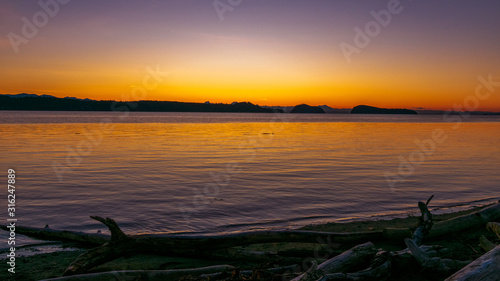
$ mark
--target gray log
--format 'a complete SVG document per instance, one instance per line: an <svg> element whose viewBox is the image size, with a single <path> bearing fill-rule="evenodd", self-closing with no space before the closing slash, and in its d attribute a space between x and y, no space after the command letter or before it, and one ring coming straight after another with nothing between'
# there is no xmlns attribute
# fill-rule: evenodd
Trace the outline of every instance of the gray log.
<svg viewBox="0 0 500 281"><path fill-rule="evenodd" d="M500 280L500 245L493 249L460 270L445 280L446 281L496 281Z"/></svg>
<svg viewBox="0 0 500 281"><path fill-rule="evenodd" d="M312 278L317 278L313 280L315 280L327 274L343 272L352 272L357 270L361 265L366 264L373 258L377 251L374 245L370 242L368 242L354 247L345 252L322 263L316 269L311 272L300 275L291 281L302 281L309 280Z"/></svg>

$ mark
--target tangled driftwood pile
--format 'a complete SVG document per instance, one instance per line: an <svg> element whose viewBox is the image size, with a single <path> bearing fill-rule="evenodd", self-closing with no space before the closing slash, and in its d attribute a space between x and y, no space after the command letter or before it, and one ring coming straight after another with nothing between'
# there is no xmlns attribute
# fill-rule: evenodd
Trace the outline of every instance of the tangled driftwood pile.
<svg viewBox="0 0 500 281"><path fill-rule="evenodd" d="M124 278L121 280L175 280L184 276L193 276L194 280L271 280L269 276L278 276L283 280L303 281L350 280L389 280L393 268L407 266L416 259L422 270L434 276L450 276L447 280L499 280L500 256L500 246L496 246L484 237L480 237L480 244L488 252L475 261L460 261L440 258L434 246L422 245L424 238L451 235L459 231L473 227L486 227L500 237L500 224L495 221L500 219L500 202L477 212L438 223L434 223L428 207L432 197L426 203L418 202L421 215L419 224L413 231L409 229L386 229L379 231L348 233L337 233L306 231L262 231L220 235L180 235L170 234L148 235L126 235L114 220L108 218L90 217L108 226L112 236L107 235L55 230L47 228L16 227L18 233L41 239L74 241L98 246L77 257L67 268L63 277L50 280L107 280ZM204 258L228 258L228 248L260 243L297 242L317 243L323 241L358 245L338 255L319 264L313 262L311 267L301 275L290 274L295 265L254 271L240 271L229 265L224 265L182 270L135 270L85 274L93 268L126 255L146 253ZM384 239L404 241L408 248L397 252L379 251L373 243ZM236 256L233 252L229 258L252 258L257 259L278 253L239 252Z"/></svg>

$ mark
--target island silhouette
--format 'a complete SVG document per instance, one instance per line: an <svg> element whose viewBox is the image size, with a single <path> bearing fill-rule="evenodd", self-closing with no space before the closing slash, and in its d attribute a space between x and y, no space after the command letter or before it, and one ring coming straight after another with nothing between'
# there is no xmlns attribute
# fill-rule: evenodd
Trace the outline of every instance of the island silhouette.
<svg viewBox="0 0 500 281"><path fill-rule="evenodd" d="M301 104L296 106L291 110L291 113L325 113L324 109L318 106L312 106L305 104Z"/></svg>
<svg viewBox="0 0 500 281"><path fill-rule="evenodd" d="M262 113L283 112L278 109L264 108L249 102L234 102L230 104L216 103L195 103L171 101L152 101L148 100L134 101L121 101L105 100L99 101L88 99L81 99L69 97L63 98L58 98L53 96L47 95L40 96L32 94L21 94L17 95L0 95L0 110L24 110L57 111L127 111L150 112L231 112L254 113Z"/></svg>
<svg viewBox="0 0 500 281"><path fill-rule="evenodd" d="M0 110L18 110L47 111L126 111L149 112L229 112L252 113L296 113L363 114L407 114L414 115L418 114L429 115L440 115L445 113L445 111L420 108L416 110L402 108L394 109L377 107L365 105L358 105L351 109L341 108L332 108L326 105L318 106L312 106L305 104L300 104L292 107L274 106L262 106L254 104L250 102L234 102L229 104L221 103L212 103L208 102L202 103L170 101L163 101L147 100L135 101L93 100L87 98L83 99L72 97L59 98L51 95L42 95L22 93L13 95L9 94L0 94ZM478 111L466 112L472 115L500 115L499 112ZM451 111L447 114L463 114L463 112Z"/></svg>
<svg viewBox="0 0 500 281"><path fill-rule="evenodd" d="M418 114L417 111L408 109L394 109L380 108L371 106L363 105L358 105L352 109L351 114Z"/></svg>

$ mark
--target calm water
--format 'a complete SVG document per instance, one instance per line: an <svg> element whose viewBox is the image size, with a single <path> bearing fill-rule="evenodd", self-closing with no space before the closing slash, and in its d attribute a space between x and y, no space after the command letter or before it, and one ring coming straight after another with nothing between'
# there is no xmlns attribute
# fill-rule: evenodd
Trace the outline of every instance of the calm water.
<svg viewBox="0 0 500 281"><path fill-rule="evenodd" d="M305 224L370 217L374 215L401 214L416 211L416 202L435 194L432 206L445 208L463 203L470 206L500 199L500 117L475 117L467 119L461 124L443 121L442 116L383 116L185 113L134 113L124 118L123 113L99 112L27 112L0 111L0 166L6 182L8 168L15 168L18 179L16 196L18 224L41 227L48 223L53 228L89 231L104 230L103 226L90 219L90 215L113 217L127 233L184 232L216 232L271 228L297 227ZM394 185L389 185L385 176L387 172L401 176ZM426 142L425 154L417 144L420 140ZM432 140L433 132L440 135L439 141Z"/></svg>

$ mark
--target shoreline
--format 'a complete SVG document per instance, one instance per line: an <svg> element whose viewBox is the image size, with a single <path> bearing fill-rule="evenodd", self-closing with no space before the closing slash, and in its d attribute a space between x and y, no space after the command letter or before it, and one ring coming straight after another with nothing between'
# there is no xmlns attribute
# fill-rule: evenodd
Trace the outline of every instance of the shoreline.
<svg viewBox="0 0 500 281"><path fill-rule="evenodd" d="M52 247L52 251L48 252L38 249L29 249L32 247L26 247L25 251L31 251L34 255L18 257L18 274L9 274L5 271L0 272L0 279L5 280L38 280L42 278L59 277L72 260L85 251L86 247L77 247L72 243L59 243L61 248L57 249L56 244L40 245L34 247ZM119 259L105 264L94 269L90 272L108 271L112 270L169 269L201 267L228 263L246 269L259 265L254 261L237 261L209 260L148 255L141 254ZM376 217L372 220L363 220L347 222L331 222L323 224L312 224L297 229L302 230L330 232L349 232L378 231L388 227L393 228L415 227L419 217L408 215L404 218L376 219L381 217ZM458 233L452 237L430 238L425 241L430 245L441 245L449 250L448 255L444 253L445 258L453 258L461 260L473 260L481 255L481 248L476 244L480 235L486 235L494 241L496 239L484 229L470 229ZM258 244L242 247L246 250L271 252L278 251L303 252L306 259L316 248L318 244L304 243L271 243L269 244ZM494 203L486 205L478 206L464 210L442 214L433 214L435 223L441 221L472 213L494 204ZM381 249L395 251L405 249L403 241L378 241L374 244ZM427 280L415 272L414 279L406 279L408 276L400 276L390 280ZM338 250L341 251L349 245L338 245Z"/></svg>
<svg viewBox="0 0 500 281"><path fill-rule="evenodd" d="M331 232L348 232L356 230L359 231L368 231L381 230L387 227L395 228L406 227L414 227L420 216L418 210L404 215L393 215L393 214L377 216L372 216L373 219L362 219L345 222L331 222L320 224L313 224L304 226L298 229L300 230L309 230ZM434 212L437 210L446 210L443 208L429 209L433 216L434 221L437 222L446 220L460 216L472 213L495 204L498 201L478 206L465 206L457 210L453 209L461 206L454 206L450 208L450 212L446 211L442 212ZM379 218L388 218L386 219L377 219Z"/></svg>
<svg viewBox="0 0 500 281"><path fill-rule="evenodd" d="M375 214L368 216L364 216L334 219L305 219L302 221L313 221L310 223L301 223L291 226L281 226L270 223L268 227L260 227L256 226L249 229L244 229L232 231L206 232L197 232L181 231L170 233L159 232L157 233L144 233L147 234L161 234L194 235L199 234L214 235L236 233L251 231L259 231L274 230L278 231L293 230L321 231L328 232L345 232L381 230L386 227L413 227L411 221L416 219L420 215L418 209L410 211L401 211L385 214ZM61 242L53 242L35 239L18 233L17 239L20 240L17 247L19 257L27 257L39 254L51 253L61 251L74 251L84 249L82 248L68 246ZM445 220L473 212L500 202L500 198L490 198L488 199L478 200L464 203L454 204L444 207L429 208L435 221ZM0 247L0 255L7 251L9 247ZM101 233L110 235L109 230L106 229ZM482 202L480 205L472 204ZM263 225L269 224L265 222ZM128 233L131 235L136 233Z"/></svg>
<svg viewBox="0 0 500 281"><path fill-rule="evenodd" d="M247 231L284 230L300 230L312 227L312 230L317 227L321 228L322 225L335 224L366 223L372 221L376 222L383 221L391 221L395 219L404 219L408 217L417 217L421 215L417 207L409 207L409 209L387 213L379 213L363 216L354 216L342 218L311 218L297 219L288 225L280 225L284 222L267 222L253 225L247 224L253 228L247 229L237 229L233 231L205 232L185 232L181 231L175 233L177 234L216 234L235 233ZM496 197L464 202L460 202L445 204L429 209L434 217L443 215L446 217L450 214L452 218L454 214L484 208L500 201L500 197Z"/></svg>

